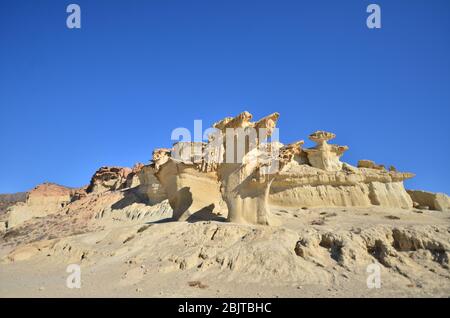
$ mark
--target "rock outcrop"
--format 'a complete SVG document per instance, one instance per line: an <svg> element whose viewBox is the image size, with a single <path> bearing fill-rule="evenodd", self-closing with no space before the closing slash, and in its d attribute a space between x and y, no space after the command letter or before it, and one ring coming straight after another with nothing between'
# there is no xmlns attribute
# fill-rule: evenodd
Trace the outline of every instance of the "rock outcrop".
<svg viewBox="0 0 450 318"><path fill-rule="evenodd" d="M137 164L132 169L121 167L102 167L92 176L90 184L85 187L73 189L50 183L45 183L38 186L27 194L25 202L20 202L10 207L5 214L4 220L0 219L3 223L0 227L9 228L15 227L35 217L41 217L63 211L67 206L70 208L84 202L95 200L95 196L112 192L125 191L120 201L116 203L118 209L124 209L127 205L140 204L151 206L158 204L167 199L167 194L154 174L156 169L151 165Z"/></svg>
<svg viewBox="0 0 450 318"><path fill-rule="evenodd" d="M71 202L79 200L87 196L87 191L86 193L87 187L87 186L77 189L74 189L71 194Z"/></svg>
<svg viewBox="0 0 450 318"><path fill-rule="evenodd" d="M413 202L415 203L416 207L423 208L427 208L431 210L444 211L450 211L450 198L446 194L442 193L434 193L425 191L415 190L407 190L407 192L410 196Z"/></svg>
<svg viewBox="0 0 450 318"><path fill-rule="evenodd" d="M133 168L133 172L130 174L131 178L131 182L126 187L134 189L134 193L140 197L144 201L151 205L157 204L167 199L167 195L164 189L159 181L155 175L155 169L153 165L138 164Z"/></svg>
<svg viewBox="0 0 450 318"><path fill-rule="evenodd" d="M376 164L374 161L370 160L359 160L357 166L359 168L366 168L380 170L385 170L385 166L383 165ZM396 169L392 169L390 170L394 170Z"/></svg>
<svg viewBox="0 0 450 318"><path fill-rule="evenodd" d="M348 148L348 146L341 146L328 144L328 141L335 138L337 136L332 133L324 131L317 131L309 136L309 139L317 143L315 147L308 149L303 150L307 153L308 162L314 167L327 171L340 171L342 168L342 163L339 159Z"/></svg>
<svg viewBox="0 0 450 318"><path fill-rule="evenodd" d="M118 190L126 187L128 175L132 173L132 169L128 168L120 167L106 167L105 166L97 170L91 179L90 183L86 190L87 193L98 192L103 192L111 190Z"/></svg>
<svg viewBox="0 0 450 318"><path fill-rule="evenodd" d="M51 183L44 183L39 185L28 193L26 202L21 202L9 208L8 228L11 228L28 220L35 217L41 217L58 212L58 211L69 203L74 190L66 187Z"/></svg>
<svg viewBox="0 0 450 318"><path fill-rule="evenodd" d="M157 149L153 152L153 162L154 174L159 182L163 187L173 211L173 220L186 220L192 216L213 213L219 213L223 205L220 194L217 178L214 172L204 172L200 170L201 162L197 162L194 158L173 157L170 149L163 148ZM191 143L179 143L175 146L179 152L183 153L186 147L192 147ZM149 178L148 173L143 174Z"/></svg>
<svg viewBox="0 0 450 318"><path fill-rule="evenodd" d="M124 186L127 188L133 188L137 187L141 185L141 181L139 177L140 172L141 173L145 166L143 163L137 163L132 167L131 171L127 176L126 184Z"/></svg>

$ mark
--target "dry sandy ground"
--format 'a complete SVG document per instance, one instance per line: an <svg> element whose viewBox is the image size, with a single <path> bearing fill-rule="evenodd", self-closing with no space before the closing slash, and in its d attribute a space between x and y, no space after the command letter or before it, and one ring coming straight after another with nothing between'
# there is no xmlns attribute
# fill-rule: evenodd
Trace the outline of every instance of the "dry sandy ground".
<svg viewBox="0 0 450 318"><path fill-rule="evenodd" d="M327 208L299 209L271 208L283 225L276 227L241 225L215 221L181 222L150 222L166 217L167 213L153 211L154 219L136 219L114 223L115 218L93 218L95 226L87 227L85 233L52 238L45 237L32 240L21 239L0 241L0 297L274 297L450 297L449 247L450 243L450 213L432 211L385 210L380 208ZM81 289L70 289L66 287L68 264L81 264ZM367 266L375 262L381 266L381 288L368 289L367 284ZM39 227L43 224L30 222L27 227Z"/></svg>

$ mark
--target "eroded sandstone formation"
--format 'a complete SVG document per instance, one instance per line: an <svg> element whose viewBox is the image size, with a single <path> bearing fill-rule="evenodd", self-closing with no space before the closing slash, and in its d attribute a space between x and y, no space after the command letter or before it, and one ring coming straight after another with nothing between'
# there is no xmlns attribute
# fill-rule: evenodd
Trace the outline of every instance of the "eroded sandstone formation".
<svg viewBox="0 0 450 318"><path fill-rule="evenodd" d="M406 190L411 197L415 206L419 208L434 210L441 211L450 211L450 198L446 194L442 193L434 193L425 191L415 190Z"/></svg>
<svg viewBox="0 0 450 318"><path fill-rule="evenodd" d="M172 157L170 149L161 148L157 149L153 152L153 160L154 174L163 187L173 211L173 220L186 220L195 214L214 213L219 213L223 205L215 172L201 171L201 162L197 162L195 158L191 157L182 159ZM195 144L187 143L179 143L175 145L179 152L184 152L185 147L195 147ZM201 147L202 143L197 145Z"/></svg>
<svg viewBox="0 0 450 318"><path fill-rule="evenodd" d="M226 134L227 130L233 129L232 134L232 144L227 143L226 137L223 144L219 144L217 148L224 148L224 157L218 165L217 173L221 186L221 192L228 208L228 218L230 222L268 225L275 224L271 216L269 206L269 190L275 174L270 170L272 163L278 163L279 159L274 155L279 153L273 151L272 146L280 148L278 144L270 143L263 145L273 132L280 114L274 113L256 122L251 122L252 116L249 112L244 112L227 122L222 121L212 127L219 129L222 135ZM242 157L239 157L239 144L243 144ZM230 153L234 154L231 163L228 159ZM229 146L236 148L230 151Z"/></svg>
<svg viewBox="0 0 450 318"><path fill-rule="evenodd" d="M328 144L328 141L335 138L337 136L332 133L324 131L317 131L309 136L309 139L317 143L315 147L308 149L303 150L307 153L308 162L314 167L327 171L338 171L342 170L342 163L340 160L340 158L348 148L348 146L340 146L336 145Z"/></svg>
<svg viewBox="0 0 450 318"><path fill-rule="evenodd" d="M87 187L71 189L52 184L44 184L31 191L25 203L18 203L9 209L8 226L12 227L34 217L55 213L67 205L84 199L95 200L95 196L111 192L122 192L121 199L111 209L124 209L128 206L155 206L167 199L173 212L172 219L177 221L208 217L226 217L230 222L253 224L272 225L277 223L270 211L270 206L303 208L314 207L367 207L374 206L409 209L414 207L445 211L450 209L450 201L446 195L417 191L406 192L402 181L414 177L411 173L398 172L392 165L389 169L370 160L360 160L356 167L340 160L349 147L328 143L337 136L331 132L315 131L308 138L317 145L305 149L303 140L284 145L274 138L278 133L276 125L280 114L274 113L254 122L251 114L245 111L235 117L228 117L215 123L206 142L178 142L171 148L160 148L153 151L152 162L148 164L137 163L133 168L113 167L102 167L96 171Z"/></svg>
<svg viewBox="0 0 450 318"><path fill-rule="evenodd" d="M133 178L134 181L127 186L134 189L135 189L136 193L144 199L147 203L151 205L159 203L168 198L164 189L159 181L155 175L155 167L152 165L146 164L148 165L140 165L139 169L135 171L135 175Z"/></svg>
<svg viewBox="0 0 450 318"><path fill-rule="evenodd" d="M125 187L127 181L128 175L133 172L130 168L118 167L102 167L97 170L91 179L90 183L86 190L87 193L96 192L102 192L110 190L118 190Z"/></svg>
<svg viewBox="0 0 450 318"><path fill-rule="evenodd" d="M350 147L327 144L329 140L335 138L334 134L323 131L317 131L309 136L309 139L317 143L315 147L307 149L300 149L283 168L276 177L271 187L270 196L270 202L275 205L282 206L298 206L305 207L328 206L349 206L366 207L371 205L395 208L412 208L412 202L403 185L404 180L412 178L415 174L398 172L394 169L386 170L383 165L378 165L369 160L360 160L357 168L341 161L340 158Z"/></svg>
<svg viewBox="0 0 450 318"><path fill-rule="evenodd" d="M403 180L411 178L413 174L383 171L367 168L356 168L344 163L341 171L330 172L308 165L291 162L276 178L272 185L270 193L270 202L276 206L307 207L332 206L346 206L367 207L371 205L394 208L412 208L412 202L403 185Z"/></svg>
<svg viewBox="0 0 450 318"><path fill-rule="evenodd" d="M214 124L216 132L210 135L207 143L199 142L177 142L172 149L156 149L153 154L153 164L156 170L155 174L165 189L174 212L173 216L174 220L187 220L191 215L201 212L226 213L229 221L239 223L262 224L272 224L270 216L268 202L270 185L275 175L269 172L271 163L279 161L278 157L273 157L272 147L282 148L280 143L269 143L262 145L273 132L280 114L274 113L256 122L251 121L252 115L246 111L233 118L226 118ZM288 158L288 151L295 152L293 147L284 149L283 154ZM231 140L233 151L229 152L230 147L226 142L227 138ZM225 137L227 130L231 134Z"/></svg>
<svg viewBox="0 0 450 318"><path fill-rule="evenodd" d="M250 112L244 112L235 117L228 117L212 125L220 133L209 135L208 142L194 143L185 142L176 144L170 149L156 149L152 157L157 177L166 191L174 211L174 220L183 220L193 213L208 207L211 210L219 207L222 215L227 214L230 222L257 224L272 224L268 205L305 207L326 206L352 206L365 207L373 205L396 208L412 208L413 204L403 185L403 181L414 176L410 173L397 172L395 168L387 169L369 160L360 160L357 168L341 161L341 157L350 147L328 144L336 135L325 131L316 131L308 137L317 144L313 148L302 149L304 142L300 141L287 145L268 140L274 131L280 114L275 113L253 123ZM227 212L219 203L221 198L225 201ZM245 142L238 141L243 136ZM229 152L229 147L234 147L233 151Z"/></svg>

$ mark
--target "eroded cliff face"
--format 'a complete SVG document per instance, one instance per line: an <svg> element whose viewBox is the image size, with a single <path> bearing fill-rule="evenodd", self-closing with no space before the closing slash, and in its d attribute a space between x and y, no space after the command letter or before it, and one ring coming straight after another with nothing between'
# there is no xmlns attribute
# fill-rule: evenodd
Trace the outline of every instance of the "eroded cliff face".
<svg viewBox="0 0 450 318"><path fill-rule="evenodd" d="M412 200L404 188L402 181L413 176L409 174L383 171L373 169L352 167L344 163L342 171L329 172L307 165L301 165L296 162L291 162L275 179L270 190L270 202L275 205L284 206L316 207L323 206L344 206L367 207L372 205L395 208L412 208Z"/></svg>

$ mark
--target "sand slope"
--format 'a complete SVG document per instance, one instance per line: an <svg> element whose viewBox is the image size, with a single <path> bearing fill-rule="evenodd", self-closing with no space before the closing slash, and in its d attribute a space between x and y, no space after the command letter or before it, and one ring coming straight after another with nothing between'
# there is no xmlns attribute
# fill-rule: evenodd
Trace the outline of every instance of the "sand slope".
<svg viewBox="0 0 450 318"><path fill-rule="evenodd" d="M0 250L0 297L20 296L31 297L91 297L95 296L142 297L317 297L352 296L363 297L448 297L450 293L449 253L450 249L450 215L444 212L411 210L386 210L379 208L353 208L271 209L281 226L273 227L227 223L218 221L176 222L156 222L170 216L170 209L162 203L142 214L142 207L113 210L100 214L93 209L90 214L80 208L78 218L72 214L69 220L84 220L83 234L61 230L62 226L55 224L42 231L42 223L51 222L47 219L34 220L18 230L15 237L3 238ZM80 264L82 286L79 290L66 288L66 267L70 264ZM367 266L375 262L381 265L381 289L367 288ZM31 235L33 227L41 227L41 236ZM68 222L69 218L60 215L60 222ZM95 199L102 201L104 194ZM20 233L26 227L28 233Z"/></svg>

